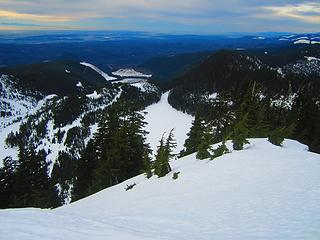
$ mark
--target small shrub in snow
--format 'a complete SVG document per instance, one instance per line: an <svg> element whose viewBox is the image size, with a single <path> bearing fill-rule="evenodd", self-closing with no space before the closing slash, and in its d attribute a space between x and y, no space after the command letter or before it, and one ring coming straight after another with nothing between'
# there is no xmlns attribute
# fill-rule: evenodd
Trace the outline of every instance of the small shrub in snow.
<svg viewBox="0 0 320 240"><path fill-rule="evenodd" d="M287 127L281 127L277 128L271 132L269 136L268 137L268 141L273 144L278 146L282 146L282 144L284 140L285 137L289 137L292 133L294 128L294 125L291 125Z"/></svg>
<svg viewBox="0 0 320 240"><path fill-rule="evenodd" d="M132 183L134 184L128 185L126 186L125 190L127 191L131 189L135 186L136 186L136 183Z"/></svg>

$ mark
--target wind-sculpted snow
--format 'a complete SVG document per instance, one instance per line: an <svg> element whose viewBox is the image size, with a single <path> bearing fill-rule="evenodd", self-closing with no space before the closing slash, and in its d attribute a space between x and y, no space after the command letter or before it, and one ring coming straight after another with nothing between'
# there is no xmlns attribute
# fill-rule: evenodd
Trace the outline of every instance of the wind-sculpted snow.
<svg viewBox="0 0 320 240"><path fill-rule="evenodd" d="M53 210L27 209L12 209L0 211L0 231L2 239L46 240L51 239L68 240L72 239L83 240L87 239L138 240L150 239L187 240L221 239L226 240L264 240L277 239L286 240L317 239L320 235L320 183L320 155L306 151L308 147L291 140L286 140L283 147L274 146L265 139L249 139L250 143L244 150L230 153L211 161L207 160L196 160L195 153L170 163L174 171L162 178L153 177L148 179L141 175L115 186L102 191L72 204ZM125 192L126 185L136 183L135 188ZM180 172L177 180L172 180L173 172Z"/></svg>

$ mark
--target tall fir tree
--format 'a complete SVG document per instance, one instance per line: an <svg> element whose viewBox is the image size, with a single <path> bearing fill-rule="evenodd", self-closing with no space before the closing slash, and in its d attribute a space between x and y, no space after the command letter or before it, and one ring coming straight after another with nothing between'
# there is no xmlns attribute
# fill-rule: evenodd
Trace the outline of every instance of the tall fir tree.
<svg viewBox="0 0 320 240"><path fill-rule="evenodd" d="M231 136L234 150L242 150L244 145L244 144L248 144L250 142L245 138L247 138L249 134L248 123L247 124L248 119L247 118L248 114L245 114L238 117L238 121L234 124L233 130Z"/></svg>
<svg viewBox="0 0 320 240"><path fill-rule="evenodd" d="M171 159L175 156L173 153L174 148L176 147L176 143L174 139L173 130L174 129L172 129L169 134L165 142L164 139L164 134L162 137L159 144L154 165L154 172L158 177L162 177L164 176L171 171L171 167L169 163Z"/></svg>
<svg viewBox="0 0 320 240"><path fill-rule="evenodd" d="M202 118L199 110L197 110L195 114L195 118L190 129L189 133L187 134L188 138L185 141L184 146L184 150L179 154L182 156L183 156L196 152L199 145L200 145L201 141L205 128L204 119Z"/></svg>
<svg viewBox="0 0 320 240"><path fill-rule="evenodd" d="M147 148L144 152L143 158L144 164L144 171L143 171L145 174L147 178L151 178L153 174L152 169L152 165L151 160L149 155L149 151L147 151Z"/></svg>
<svg viewBox="0 0 320 240"><path fill-rule="evenodd" d="M201 137L201 139L200 143L197 148L197 152L196 157L201 160L208 158L211 156L210 149L211 149L210 146L212 144L211 139L212 141L212 135L209 130L208 128L203 134Z"/></svg>
<svg viewBox="0 0 320 240"><path fill-rule="evenodd" d="M12 197L14 194L14 188L16 183L17 183L16 179L16 175L17 161L12 159L11 157L6 157L3 161L3 166L0 170L0 209L7 208L11 205L12 205Z"/></svg>
<svg viewBox="0 0 320 240"><path fill-rule="evenodd" d="M17 207L33 207L50 208L59 206L61 203L59 200L57 190L53 182L49 177L47 172L48 170L48 164L46 161L46 154L43 150L37 153L34 146L31 143L28 147L20 145L19 152L18 156L19 156L17 169L16 170L16 182L14 191L14 195L12 197L12 206Z"/></svg>
<svg viewBox="0 0 320 240"><path fill-rule="evenodd" d="M145 143L145 136L147 133L143 128L145 124L143 115L134 109L134 107L126 102L122 101L118 101L111 106L105 113L101 119L97 133L95 137L97 159L93 172L93 179L87 191L89 193L93 193L121 182L127 179L135 176L141 173L145 166L144 154L148 147Z"/></svg>

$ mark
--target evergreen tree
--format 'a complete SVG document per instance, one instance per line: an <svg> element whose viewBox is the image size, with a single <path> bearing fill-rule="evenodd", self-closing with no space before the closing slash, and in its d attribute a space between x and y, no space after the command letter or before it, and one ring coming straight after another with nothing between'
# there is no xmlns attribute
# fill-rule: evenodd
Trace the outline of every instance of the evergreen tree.
<svg viewBox="0 0 320 240"><path fill-rule="evenodd" d="M14 185L16 182L16 173L17 161L14 160L10 157L6 157L3 161L3 166L0 170L0 209L7 208L12 204L12 197L14 193Z"/></svg>
<svg viewBox="0 0 320 240"><path fill-rule="evenodd" d="M88 192L92 193L119 183L127 179L135 176L141 173L145 167L144 154L148 147L145 143L145 139L146 131L142 130L145 124L144 120L144 116L140 113L134 110L133 106L123 101L118 101L109 108L103 116L99 126L98 132L95 137L97 146L96 154L98 154L96 166L94 170L94 177Z"/></svg>
<svg viewBox="0 0 320 240"><path fill-rule="evenodd" d="M291 125L277 128L271 132L268 138L269 142L270 142L275 145L280 146L282 146L282 144L284 140L284 138L291 136L293 132L294 126L292 123Z"/></svg>
<svg viewBox="0 0 320 240"><path fill-rule="evenodd" d="M266 98L261 98L262 90L262 86L254 81L249 83L247 90L242 98L240 106L238 110L238 115L247 115L246 125L249 130L247 135L254 138L259 137L266 137L269 131L269 124L267 120L266 121L266 116L267 106L270 106L270 101Z"/></svg>
<svg viewBox="0 0 320 240"><path fill-rule="evenodd" d="M152 171L152 169L151 160L149 156L149 152L146 150L145 149L143 157L144 165L144 172L147 178L151 178L153 174Z"/></svg>
<svg viewBox="0 0 320 240"><path fill-rule="evenodd" d="M177 145L175 139L174 140L174 135L173 133L174 129L170 129L172 130L170 131L167 139L166 140L165 147L166 159L167 157L170 161L174 156L175 158L175 154L173 154L173 152Z"/></svg>
<svg viewBox="0 0 320 240"><path fill-rule="evenodd" d="M16 172L16 182L14 191L13 200L12 206L17 207L36 207L47 208L59 206L60 202L58 197L57 190L53 183L49 177L47 172L48 164L46 161L46 154L43 150L38 153L35 152L35 148L32 145L27 148L24 146L20 146L19 153L19 157L18 164Z"/></svg>
<svg viewBox="0 0 320 240"><path fill-rule="evenodd" d="M195 118L190 129L190 132L186 135L189 137L185 140L184 147L184 151L182 151L180 155L183 156L196 152L198 150L198 146L200 145L203 134L205 129L204 120L201 116L199 110L197 110L195 114Z"/></svg>
<svg viewBox="0 0 320 240"><path fill-rule="evenodd" d="M246 139L249 133L249 130L247 124L247 114L243 114L245 115L239 116L238 120L235 124L233 128L233 131L231 135L232 139L233 147L234 150L242 150L244 145L249 143L250 142Z"/></svg>
<svg viewBox="0 0 320 240"><path fill-rule="evenodd" d="M89 189L89 188L92 184L92 182L94 178L94 172L97 165L98 158L97 157L97 151L95 139L89 141L86 147L83 151L80 158L77 162L77 165L75 173L74 185L72 191L72 201L75 201L87 196L90 194Z"/></svg>
<svg viewBox="0 0 320 240"><path fill-rule="evenodd" d="M201 141L197 148L197 152L196 157L201 160L211 157L209 156L211 155L209 151L210 151L210 145L212 144L211 139L212 138L211 134L207 131L206 131L201 138Z"/></svg>
<svg viewBox="0 0 320 240"><path fill-rule="evenodd" d="M169 164L169 159L166 158L164 142L164 135L163 135L159 142L159 146L158 147L156 156L154 164L154 173L159 177L165 176L167 173L171 171L171 168Z"/></svg>
<svg viewBox="0 0 320 240"><path fill-rule="evenodd" d="M222 140L222 144L218 146L218 148L213 150L213 155L211 156L211 160L213 160L213 159L221 156L229 152L229 150L226 145L224 140L223 142Z"/></svg>
<svg viewBox="0 0 320 240"><path fill-rule="evenodd" d="M162 136L157 152L156 157L154 164L154 168L155 168L154 172L158 177L162 177L164 176L171 171L171 168L169 162L172 157L174 157L173 151L176 146L176 144L173 135L173 129L172 129L169 134L164 144L164 136Z"/></svg>

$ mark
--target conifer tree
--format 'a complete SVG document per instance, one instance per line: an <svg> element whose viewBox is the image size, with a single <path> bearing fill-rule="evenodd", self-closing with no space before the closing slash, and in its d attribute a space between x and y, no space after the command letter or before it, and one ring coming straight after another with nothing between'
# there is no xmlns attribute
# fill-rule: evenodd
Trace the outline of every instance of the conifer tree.
<svg viewBox="0 0 320 240"><path fill-rule="evenodd" d="M221 156L229 152L229 150L226 145L225 142L225 140L221 142L223 143L217 147L219 148L213 150L213 155L211 156L211 160L213 160L213 159Z"/></svg>
<svg viewBox="0 0 320 240"><path fill-rule="evenodd" d="M170 160L176 155L174 154L173 153L173 152L177 145L175 139L174 140L174 135L173 133L174 129L170 129L172 130L170 131L167 140L166 138L165 149L166 157Z"/></svg>
<svg viewBox="0 0 320 240"><path fill-rule="evenodd" d="M168 170L169 159L166 159L165 153L164 138L164 134L160 139L154 164L154 173L159 177L165 176L170 170ZM170 169L170 164L169 167Z"/></svg>
<svg viewBox="0 0 320 240"><path fill-rule="evenodd" d="M98 160L97 155L97 151L95 139L91 139L88 143L86 147L81 154L81 156L77 163L77 165L75 173L74 185L72 191L72 201L75 201L87 196L90 194L89 189L89 188L92 184L93 179L94 177L94 173L97 163Z"/></svg>
<svg viewBox="0 0 320 240"><path fill-rule="evenodd" d="M167 140L166 138L166 142L164 142L164 134L162 137L159 144L154 164L154 168L155 168L154 172L158 177L162 177L164 176L171 171L171 168L169 162L172 157L174 157L173 151L176 146L176 144L173 135L173 129L172 129L169 134Z"/></svg>
<svg viewBox="0 0 320 240"><path fill-rule="evenodd" d="M210 157L210 151L209 153L211 142L211 134L207 131L206 131L201 138L201 141L197 148L197 152L196 157L201 160L205 159Z"/></svg>
<svg viewBox="0 0 320 240"><path fill-rule="evenodd" d="M294 129L294 125L292 123L291 125L282 127L279 127L273 130L270 134L268 138L268 141L275 145L280 146L282 146L282 144L285 138L290 136L291 135L292 135Z"/></svg>
<svg viewBox="0 0 320 240"><path fill-rule="evenodd" d="M146 131L142 130L145 124L143 115L137 111L134 110L133 106L123 101L118 101L109 108L104 115L99 125L98 133L95 135L97 146L97 163L94 172L94 177L88 192L93 193L102 189L109 187L139 174L144 170L144 155L145 149L149 147L145 143L145 139Z"/></svg>
<svg viewBox="0 0 320 240"><path fill-rule="evenodd" d="M0 170L0 207L1 209L6 208L8 208L12 202L12 197L14 193L14 186L16 183L16 173L17 162L10 157L6 157L3 161L3 166Z"/></svg>
<svg viewBox="0 0 320 240"><path fill-rule="evenodd" d="M147 178L151 178L153 174L152 171L151 160L149 156L149 152L146 150L145 149L143 157L144 165L144 172Z"/></svg>
<svg viewBox="0 0 320 240"><path fill-rule="evenodd" d="M196 152L199 145L200 145L201 141L205 128L204 124L204 120L200 115L200 113L198 109L195 114L195 118L190 129L190 131L187 135L188 137L185 142L184 145L184 151L179 155L183 156Z"/></svg>
<svg viewBox="0 0 320 240"><path fill-rule="evenodd" d="M16 183L13 197L12 202L12 206L17 207L40 207L44 208L53 207L59 206L61 204L58 197L57 190L53 183L49 177L47 172L48 164L46 161L46 154L43 150L37 153L33 145L28 146L28 147L20 145L18 165L16 171Z"/></svg>
<svg viewBox="0 0 320 240"><path fill-rule="evenodd" d="M233 147L234 150L242 150L244 145L244 144L248 144L249 142L246 138L248 137L249 131L247 124L247 114L244 114L237 119L239 119L235 124L233 128L233 131L231 135L232 139Z"/></svg>

